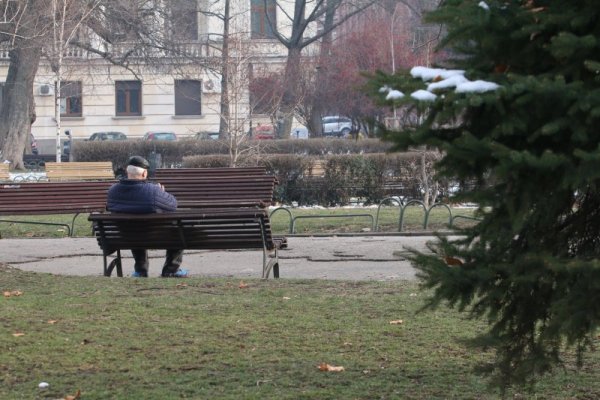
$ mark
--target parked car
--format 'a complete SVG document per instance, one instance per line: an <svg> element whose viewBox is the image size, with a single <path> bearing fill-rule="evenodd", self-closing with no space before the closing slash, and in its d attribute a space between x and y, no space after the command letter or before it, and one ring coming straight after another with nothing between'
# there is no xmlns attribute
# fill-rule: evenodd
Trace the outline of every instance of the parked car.
<svg viewBox="0 0 600 400"><path fill-rule="evenodd" d="M152 140L161 141L173 141L177 140L177 138L176 134L172 132L160 131L150 131L152 132L148 132L144 135L143 140L154 141Z"/></svg>
<svg viewBox="0 0 600 400"><path fill-rule="evenodd" d="M31 150L32 154L37 155L39 154L39 150L37 146L37 143L33 134L30 134L30 138Z"/></svg>
<svg viewBox="0 0 600 400"><path fill-rule="evenodd" d="M219 132L198 132L200 133L195 133L197 134L193 137L197 140L215 140L219 139Z"/></svg>
<svg viewBox="0 0 600 400"><path fill-rule="evenodd" d="M255 139L275 139L276 136L274 127L271 125L260 125L260 124L255 127L252 128L252 138Z"/></svg>
<svg viewBox="0 0 600 400"><path fill-rule="evenodd" d="M106 132L97 132L92 134L89 139L86 140L91 141L104 141L121 140L125 140L128 138L127 137L124 133L120 132L113 131L110 131Z"/></svg>
<svg viewBox="0 0 600 400"><path fill-rule="evenodd" d="M326 116L322 118L322 127L324 136L348 137L353 129L353 124L351 119L346 117L336 116Z"/></svg>

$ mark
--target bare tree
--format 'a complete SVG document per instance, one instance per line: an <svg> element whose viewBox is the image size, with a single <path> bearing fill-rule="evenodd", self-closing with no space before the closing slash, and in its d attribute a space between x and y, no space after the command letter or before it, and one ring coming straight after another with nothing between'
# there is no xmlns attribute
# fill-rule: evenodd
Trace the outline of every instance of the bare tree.
<svg viewBox="0 0 600 400"><path fill-rule="evenodd" d="M275 2L280 15L284 16L285 21L273 21L267 11L266 16L274 35L288 50L284 76L285 88L281 104L281 113L283 117L281 136L285 138L289 137L295 105L297 104L297 96L300 79L300 68L303 49L319 40L353 16L361 12L378 0L295 0L293 6L293 12L289 13L284 0L264 0L265 10L271 1ZM330 17L332 22L325 27L321 21Z"/></svg>
<svg viewBox="0 0 600 400"><path fill-rule="evenodd" d="M33 100L33 83L38 67L42 47L41 43L45 33L42 29L47 28L46 17L48 3L43 0L29 0L20 2L8 1L0 2L4 18L0 28L0 45L4 46L9 52L10 62L6 81L4 86L2 107L0 111L0 150L2 159L12 163L13 169L24 169L23 156L31 129L31 125L35 120L35 106Z"/></svg>
<svg viewBox="0 0 600 400"><path fill-rule="evenodd" d="M222 95L219 110L215 110L219 115L222 122L228 131L224 136L220 135L220 140L226 143L229 150L230 162L231 167L236 167L241 159L260 150L260 143L251 141L247 133L251 116L249 98L250 77L251 73L250 66L253 58L246 44L245 33L227 34L226 43L228 58L223 60L223 74L227 79L222 88L227 88L227 97Z"/></svg>
<svg viewBox="0 0 600 400"><path fill-rule="evenodd" d="M421 199L426 208L428 208L436 202L439 195L441 194L443 183L437 179L434 166L442 157L442 153L438 151L423 149L415 149L418 157L412 160L408 163L407 169L411 177L413 177L417 183L422 196Z"/></svg>
<svg viewBox="0 0 600 400"><path fill-rule="evenodd" d="M44 47L44 57L48 60L55 79L54 105L54 109L56 125L56 145L55 150L56 158L56 162L61 162L61 87L63 76L63 66L65 54L73 41L85 22L99 5L101 0L91 0L87 1L75 0L52 0L52 31L51 42Z"/></svg>

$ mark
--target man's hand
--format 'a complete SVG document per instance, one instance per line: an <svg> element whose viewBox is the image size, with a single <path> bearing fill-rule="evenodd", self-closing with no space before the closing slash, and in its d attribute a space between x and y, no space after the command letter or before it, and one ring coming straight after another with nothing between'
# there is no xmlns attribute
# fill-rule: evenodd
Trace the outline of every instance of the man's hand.
<svg viewBox="0 0 600 400"><path fill-rule="evenodd" d="M161 183L157 183L158 187L163 191L165 191L164 187Z"/></svg>

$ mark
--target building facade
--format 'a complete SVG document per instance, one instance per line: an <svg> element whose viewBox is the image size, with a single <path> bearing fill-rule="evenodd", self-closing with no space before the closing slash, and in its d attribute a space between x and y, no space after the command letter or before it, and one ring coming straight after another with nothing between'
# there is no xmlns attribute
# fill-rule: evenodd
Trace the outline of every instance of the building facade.
<svg viewBox="0 0 600 400"><path fill-rule="evenodd" d="M218 132L220 119L221 81L220 69L223 26L223 20L214 15L223 10L209 10L208 0L173 0L170 15L171 21L156 29L168 29L175 42L169 50L134 53L128 59L128 68L116 65L93 53L71 46L66 50L59 90L56 84L56 78L47 59L42 58L34 86L36 119L31 129L39 144L56 138L57 126L54 105L59 104L61 130L70 132L74 140L89 138L94 132L111 131L124 132L130 139L141 138L148 131L172 131L182 138L190 137L200 132ZM280 68L285 62L286 50L274 37L267 20L278 21L275 1L253 0L232 0L230 34L238 43L231 56L240 63L239 69L252 70L259 68ZM122 41L110 44L111 55L130 50L128 32L116 24L113 31ZM247 120L250 113L248 85L245 90L238 89L235 105ZM7 74L9 62L8 49L0 49L0 102L2 84ZM256 115L258 121L266 116Z"/></svg>

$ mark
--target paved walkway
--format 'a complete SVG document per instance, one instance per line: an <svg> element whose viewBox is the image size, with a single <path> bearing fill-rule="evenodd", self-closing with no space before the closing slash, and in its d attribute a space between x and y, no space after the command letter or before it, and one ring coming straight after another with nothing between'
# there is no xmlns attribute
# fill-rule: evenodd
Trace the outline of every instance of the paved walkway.
<svg viewBox="0 0 600 400"><path fill-rule="evenodd" d="M407 261L399 254L406 247L425 249L425 242L434 239L430 236L335 236L331 237L288 237L288 248L280 251L280 278L368 280L414 279L415 271ZM0 239L0 262L28 271L45 272L68 275L102 275L102 254L94 238L63 238L61 239ZM260 277L262 270L262 251L222 251L190 250L185 253L182 266L190 271L193 276L207 276ZM161 269L164 251L150 251L150 276L158 276ZM133 269L133 261L128 250L122 272L128 276Z"/></svg>
<svg viewBox="0 0 600 400"><path fill-rule="evenodd" d="M407 261L398 253L404 250L404 246L425 249L425 242L434 239L430 236L336 236L332 237L288 237L288 249L280 250L280 278L359 280L376 280L415 279L415 271ZM0 239L0 262L23 270L68 275L102 275L102 255L94 238L62 238L60 239ZM262 270L262 251L187 251L184 256L183 267L190 270L192 276L216 276L249 277L260 278ZM150 276L159 276L163 260L164 251L151 251ZM124 274L128 276L133 269L133 261L128 251L124 251L128 258L124 262Z"/></svg>

